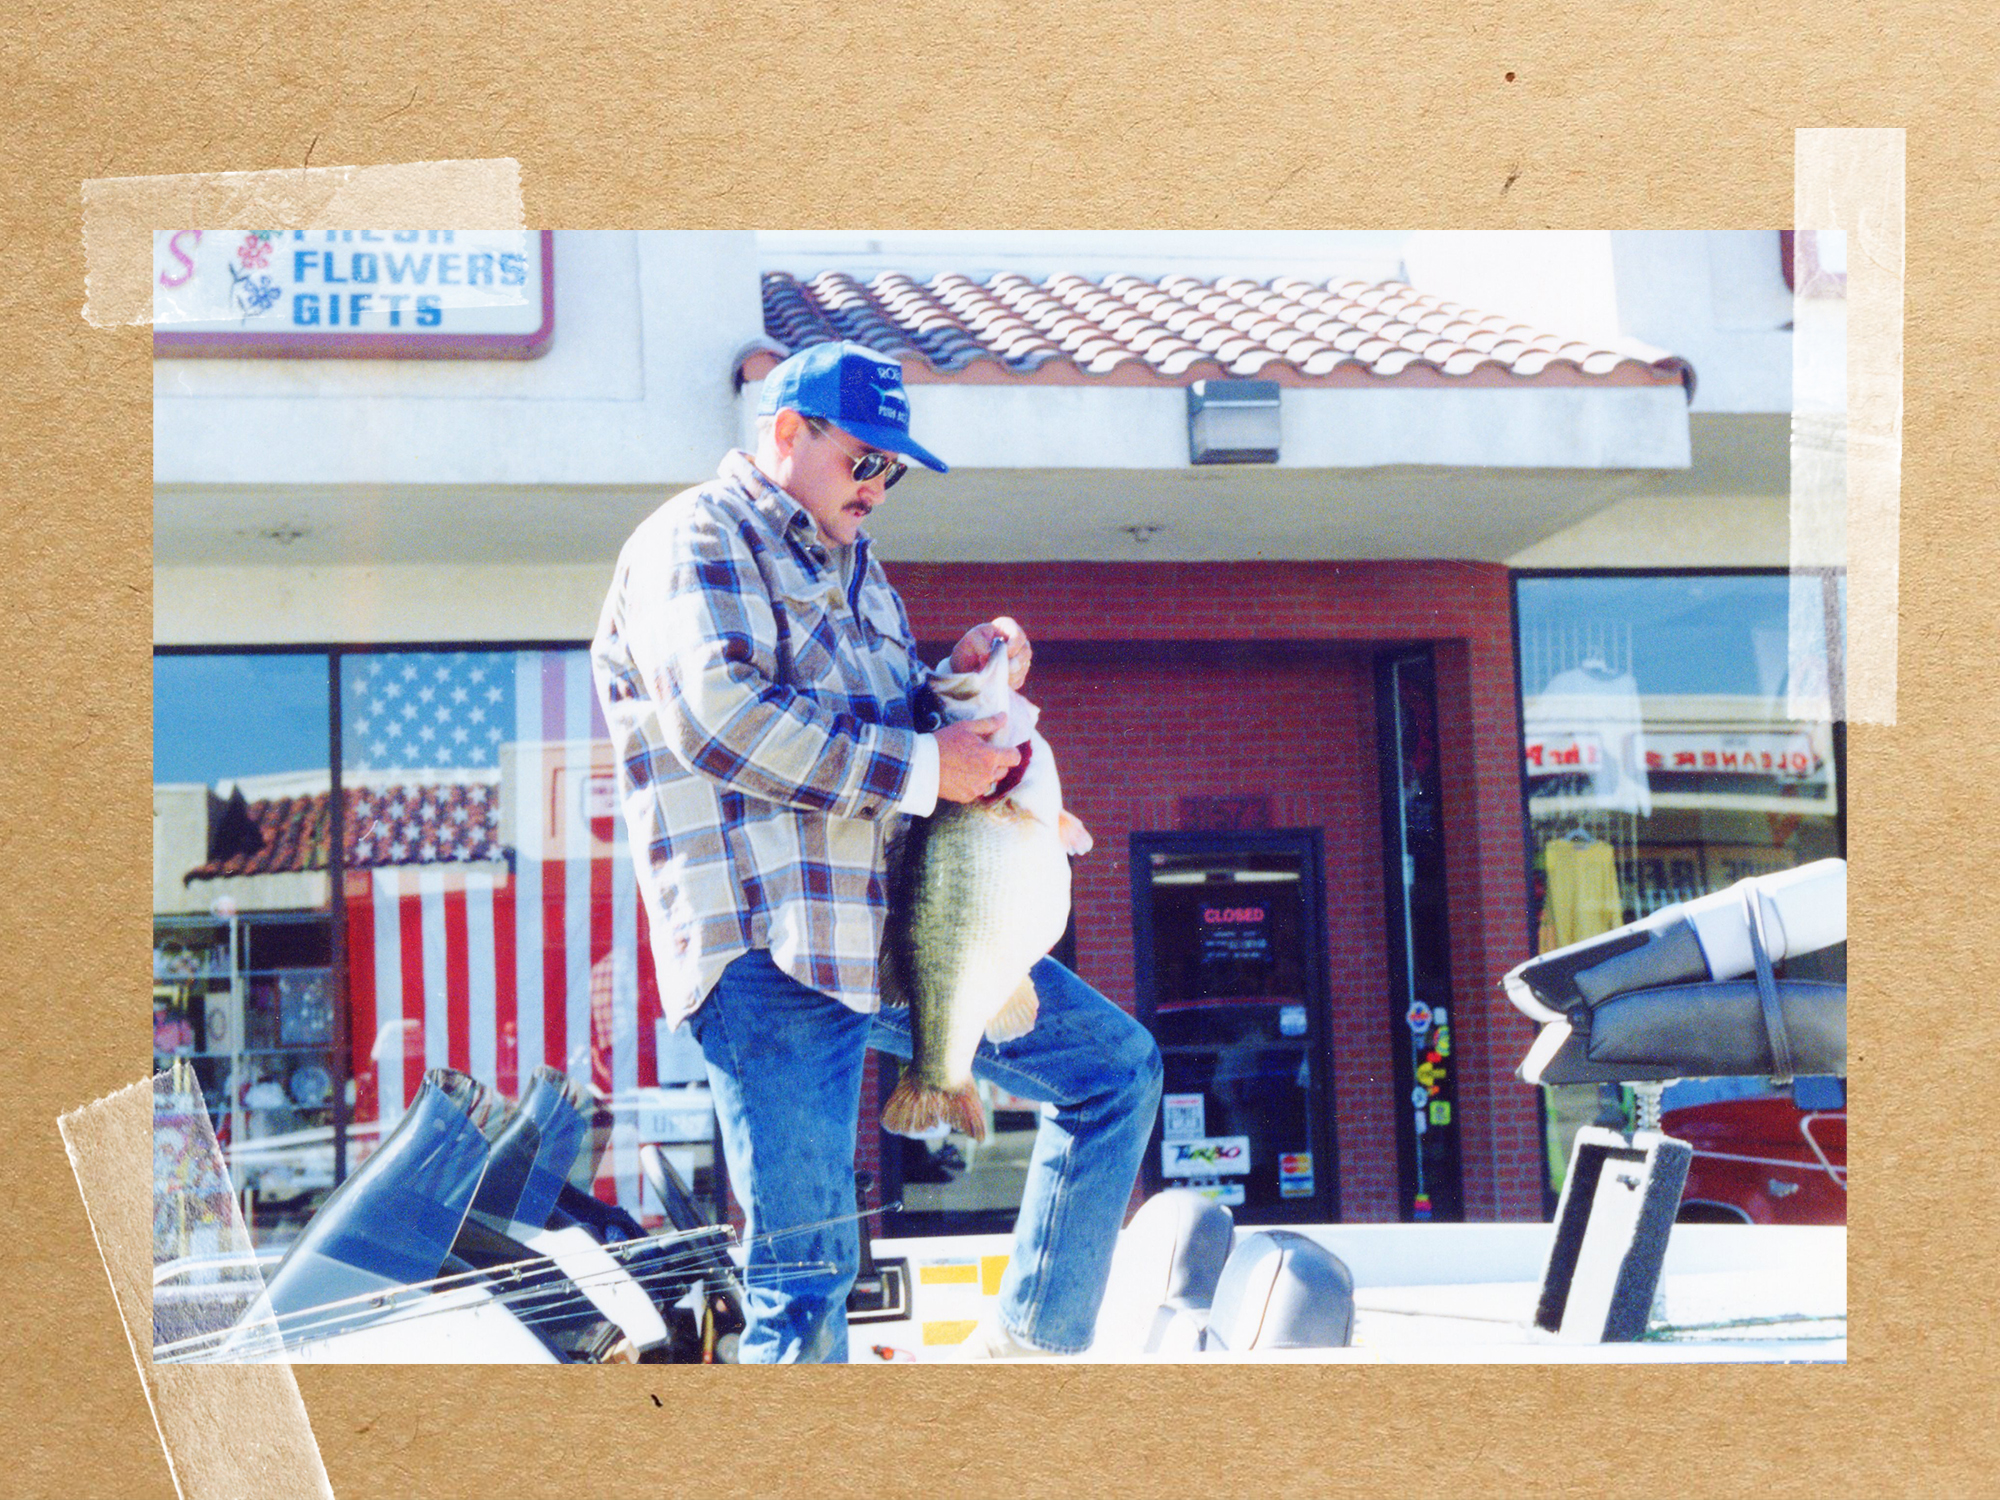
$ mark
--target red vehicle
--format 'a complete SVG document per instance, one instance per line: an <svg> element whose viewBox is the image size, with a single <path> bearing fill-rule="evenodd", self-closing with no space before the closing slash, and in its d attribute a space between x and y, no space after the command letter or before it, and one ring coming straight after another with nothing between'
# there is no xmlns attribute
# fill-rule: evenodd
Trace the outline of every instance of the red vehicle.
<svg viewBox="0 0 2000 1500"><path fill-rule="evenodd" d="M1694 1153L1682 1197L1679 1221L1796 1225L1837 1225L1846 1223L1846 1114L1844 1089L1833 1089L1816 1098L1810 1091L1711 1100L1668 1110L1661 1116L1663 1132L1693 1145Z"/></svg>

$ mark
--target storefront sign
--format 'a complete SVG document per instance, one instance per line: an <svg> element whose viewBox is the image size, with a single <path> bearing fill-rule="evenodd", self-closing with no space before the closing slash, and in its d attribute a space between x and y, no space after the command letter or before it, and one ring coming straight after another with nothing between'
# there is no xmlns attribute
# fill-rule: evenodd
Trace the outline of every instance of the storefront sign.
<svg viewBox="0 0 2000 1500"><path fill-rule="evenodd" d="M1261 904L1224 905L1212 904L1201 907L1200 957L1204 964L1240 961L1262 962L1271 956L1271 941L1267 907Z"/></svg>
<svg viewBox="0 0 2000 1500"><path fill-rule="evenodd" d="M1600 736L1593 733L1578 734L1565 732L1530 733L1526 737L1524 762L1527 773L1532 776L1593 772L1606 761L1607 753Z"/></svg>
<svg viewBox="0 0 2000 1500"><path fill-rule="evenodd" d="M618 814L618 797L615 773L595 771L583 783L583 805L581 811L586 820L608 819Z"/></svg>
<svg viewBox="0 0 2000 1500"><path fill-rule="evenodd" d="M1266 908L1259 906L1243 906L1237 907L1210 906L1203 908L1202 921L1210 926L1235 923L1263 924L1268 914Z"/></svg>
<svg viewBox="0 0 2000 1500"><path fill-rule="evenodd" d="M686 1089L644 1088L637 1090L630 1106L620 1103L619 1108L631 1108L634 1112L637 1136L641 1142L709 1141L714 1132L714 1114L708 1091L704 1086Z"/></svg>
<svg viewBox="0 0 2000 1500"><path fill-rule="evenodd" d="M1162 1102L1163 1136L1168 1141L1191 1140L1205 1135L1205 1095L1201 1093L1167 1094Z"/></svg>
<svg viewBox="0 0 2000 1500"><path fill-rule="evenodd" d="M1641 842L1618 860L1618 883L1626 905L1641 917L1666 906L1689 901L1747 878L1792 868L1797 860L1784 848L1766 844L1676 844Z"/></svg>
<svg viewBox="0 0 2000 1500"><path fill-rule="evenodd" d="M1813 775L1822 764L1810 733L1804 730L1747 732L1648 730L1639 768L1649 773L1732 773L1798 778ZM1596 735L1530 731L1524 741L1524 769L1531 778L1588 773L1623 759Z"/></svg>
<svg viewBox="0 0 2000 1500"><path fill-rule="evenodd" d="M1314 1190L1313 1161L1311 1152L1280 1153L1279 1160L1279 1183L1281 1196L1288 1198L1312 1197Z"/></svg>
<svg viewBox="0 0 2000 1500"><path fill-rule="evenodd" d="M1209 1137L1162 1142L1162 1175L1176 1177L1204 1177L1247 1174L1252 1167L1249 1136Z"/></svg>
<svg viewBox="0 0 2000 1500"><path fill-rule="evenodd" d="M553 332L553 235L546 231L384 230L293 231L179 230L154 234L154 325L156 355L224 357L534 358L547 351Z"/></svg>
<svg viewBox="0 0 2000 1500"><path fill-rule="evenodd" d="M1810 734L1804 731L1740 733L1661 731L1649 734L1644 759L1645 768L1650 772L1743 773L1784 777L1807 777L1821 765Z"/></svg>

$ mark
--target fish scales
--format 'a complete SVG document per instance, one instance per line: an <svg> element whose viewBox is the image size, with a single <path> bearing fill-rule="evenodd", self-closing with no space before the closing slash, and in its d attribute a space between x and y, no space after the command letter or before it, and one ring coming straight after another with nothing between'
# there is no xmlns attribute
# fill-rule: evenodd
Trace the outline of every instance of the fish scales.
<svg viewBox="0 0 2000 1500"><path fill-rule="evenodd" d="M888 946L894 975L912 1011L914 1110L884 1115L889 1128L920 1132L945 1122L978 1137L984 1129L971 1094L970 1066L982 1034L1039 959L1059 940L1068 920L1070 889L1069 860L1055 828L1005 802L948 807L911 827L904 843Z"/></svg>

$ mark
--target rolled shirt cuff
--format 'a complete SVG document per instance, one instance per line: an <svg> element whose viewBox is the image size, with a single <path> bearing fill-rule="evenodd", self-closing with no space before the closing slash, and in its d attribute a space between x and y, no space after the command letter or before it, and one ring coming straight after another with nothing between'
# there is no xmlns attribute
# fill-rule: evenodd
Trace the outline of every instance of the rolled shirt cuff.
<svg viewBox="0 0 2000 1500"><path fill-rule="evenodd" d="M931 734L921 734L916 737L915 750L904 790L897 803L898 810L910 816L925 817L933 813L938 802L941 768L940 754L936 739Z"/></svg>

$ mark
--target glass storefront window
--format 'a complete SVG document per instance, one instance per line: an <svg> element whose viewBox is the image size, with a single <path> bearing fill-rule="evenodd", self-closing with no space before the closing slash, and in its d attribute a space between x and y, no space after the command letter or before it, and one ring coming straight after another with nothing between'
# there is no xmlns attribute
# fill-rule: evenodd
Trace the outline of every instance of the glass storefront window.
<svg viewBox="0 0 2000 1500"><path fill-rule="evenodd" d="M259 653L160 654L154 658L154 783L217 783L289 773L326 772L329 735L328 657L323 653Z"/></svg>
<svg viewBox="0 0 2000 1500"><path fill-rule="evenodd" d="M162 653L155 658L155 1063L191 1057L257 1242L287 1238L397 1121L431 1067L453 1067L516 1100L542 1065L568 1075L599 1101L592 1140L579 1157L574 1183L656 1223L664 1207L647 1181L638 1148L654 1144L712 1214L724 1196L702 1063L689 1038L665 1034L605 736L584 649ZM342 951L335 955L331 878L336 831L342 855ZM340 807L333 808L331 738L338 714Z"/></svg>
<svg viewBox="0 0 2000 1500"><path fill-rule="evenodd" d="M253 1235L260 1241L295 1229L334 1183L340 1078L326 859L330 705L328 656L316 652L161 654L154 663L155 839L153 1009L155 1071L183 1058L190 1062Z"/></svg>
<svg viewBox="0 0 2000 1500"><path fill-rule="evenodd" d="M1838 706L1844 579L1820 574L1521 576L1517 581L1518 642L1537 951L1548 951L1753 876L1841 854L1844 846ZM1565 1144L1609 1102L1585 1087L1548 1092L1551 1178L1560 1185ZM1837 949L1795 967L1844 970L1844 950Z"/></svg>
<svg viewBox="0 0 2000 1500"><path fill-rule="evenodd" d="M644 915L618 807L611 749L592 686L587 650L478 650L344 651L339 658L349 1014L358 1129L386 1131L415 1097L427 1068L456 1068L515 1100L544 1065L583 1085L597 1102L591 1139L577 1159L572 1184L657 1223L663 1208L646 1184L638 1148L655 1144L712 1212L721 1190L713 1150L713 1117L699 1056L688 1037L664 1034Z"/></svg>

